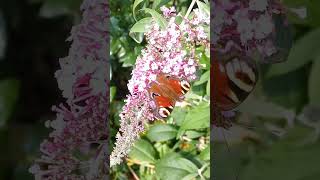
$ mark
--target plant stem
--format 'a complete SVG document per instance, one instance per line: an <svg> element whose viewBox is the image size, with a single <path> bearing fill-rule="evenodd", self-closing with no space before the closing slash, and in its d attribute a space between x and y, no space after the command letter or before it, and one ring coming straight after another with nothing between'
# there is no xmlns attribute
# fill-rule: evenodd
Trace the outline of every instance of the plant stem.
<svg viewBox="0 0 320 180"><path fill-rule="evenodd" d="M130 166L128 166L129 169L132 175L134 176L135 180L141 180L139 178Z"/></svg>
<svg viewBox="0 0 320 180"><path fill-rule="evenodd" d="M202 174L202 173L209 165L209 163L207 163L203 165L198 171L199 177L200 175L201 180L205 180L205 179Z"/></svg>
<svg viewBox="0 0 320 180"><path fill-rule="evenodd" d="M127 158L126 160L130 163L137 164L138 165L142 165L152 169L156 168L155 167L155 166L151 164L146 164L142 163L142 162Z"/></svg>
<svg viewBox="0 0 320 180"><path fill-rule="evenodd" d="M191 13L192 7L193 9L195 2L198 0L192 0L192 1L184 17L186 19L189 15Z"/></svg>

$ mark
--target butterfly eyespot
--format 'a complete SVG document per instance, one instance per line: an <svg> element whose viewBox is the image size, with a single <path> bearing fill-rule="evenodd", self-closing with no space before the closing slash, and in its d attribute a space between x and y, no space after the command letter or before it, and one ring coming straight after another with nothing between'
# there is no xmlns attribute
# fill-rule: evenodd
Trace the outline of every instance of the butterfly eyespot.
<svg viewBox="0 0 320 180"><path fill-rule="evenodd" d="M164 118L168 117L171 113L170 112L167 108L161 107L159 110L159 112L160 116Z"/></svg>

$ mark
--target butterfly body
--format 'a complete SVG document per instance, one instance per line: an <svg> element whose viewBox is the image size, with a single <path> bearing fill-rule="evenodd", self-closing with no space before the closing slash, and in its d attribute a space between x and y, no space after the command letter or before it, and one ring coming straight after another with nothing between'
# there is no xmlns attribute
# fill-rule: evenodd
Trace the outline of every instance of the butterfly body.
<svg viewBox="0 0 320 180"><path fill-rule="evenodd" d="M187 81L176 78L168 75L163 74L159 74L161 75L158 75L156 81L151 83L149 88L148 91L151 97L155 103L155 114L156 118L160 119L168 117L171 113L174 107L176 102L183 100L184 96L189 90L190 89L190 85Z"/></svg>

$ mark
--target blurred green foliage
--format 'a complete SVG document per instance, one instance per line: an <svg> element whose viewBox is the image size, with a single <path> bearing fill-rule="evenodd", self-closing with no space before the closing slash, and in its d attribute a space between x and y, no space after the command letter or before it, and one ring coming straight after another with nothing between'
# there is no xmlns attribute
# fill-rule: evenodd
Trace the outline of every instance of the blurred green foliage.
<svg viewBox="0 0 320 180"><path fill-rule="evenodd" d="M216 179L233 180L279 179L284 180L314 180L319 179L320 171L319 151L320 145L319 137L320 119L320 70L319 66L320 48L319 43L320 39L319 22L319 1L315 0L283 0L288 8L297 8L306 7L307 11L307 18L302 19L288 9L288 17L294 33L294 42L286 62L271 65L261 64L260 67L261 72L260 79L256 88L252 95L239 107L241 113L237 121L243 124L233 128L229 131L218 129L214 129L213 141L211 145L213 167L212 168L212 177Z"/></svg>

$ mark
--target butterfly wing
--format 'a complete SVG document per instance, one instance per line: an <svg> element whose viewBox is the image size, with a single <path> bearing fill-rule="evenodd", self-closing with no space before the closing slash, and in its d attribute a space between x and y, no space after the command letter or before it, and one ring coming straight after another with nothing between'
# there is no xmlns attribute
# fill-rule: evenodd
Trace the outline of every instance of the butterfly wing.
<svg viewBox="0 0 320 180"><path fill-rule="evenodd" d="M222 127L226 129L230 128L230 117L224 117L222 112L232 110L244 101L254 88L257 82L258 78L258 74L257 67L254 60L245 56L233 55L225 59L218 60L218 58L214 59L211 68L211 75L212 79L211 88L212 111L213 118L211 123L217 127Z"/></svg>
<svg viewBox="0 0 320 180"><path fill-rule="evenodd" d="M169 116L172 111L174 107L176 102L182 100L183 96L191 86L185 81L180 81L176 78L167 75L161 74L157 76L157 78L156 82L153 82L148 90L156 105L156 109L155 109L157 117L160 118L165 118Z"/></svg>
<svg viewBox="0 0 320 180"><path fill-rule="evenodd" d="M151 97L155 103L156 106L154 110L155 117L159 119L168 117L172 111L175 103L175 100L168 96L167 96L165 92L159 83L155 82L153 82L148 90L150 94Z"/></svg>
<svg viewBox="0 0 320 180"><path fill-rule="evenodd" d="M162 74L158 76L158 82L168 89L171 89L167 91L169 92L167 93L173 93L176 100L177 101L185 96L183 95L186 94L190 89L190 85L187 81L183 80L178 80L180 79L167 75Z"/></svg>
<svg viewBox="0 0 320 180"><path fill-rule="evenodd" d="M226 61L220 61L216 60L211 67L212 76L213 80L212 87L213 92L212 93L213 103L219 108L225 111L232 110L244 101L254 88L257 82L258 78L258 74L257 67L253 59L243 56L244 57L234 56Z"/></svg>

